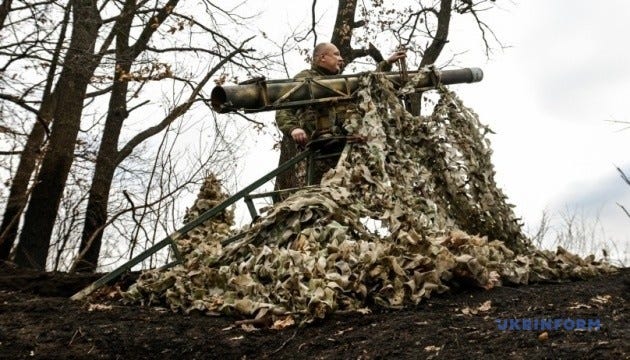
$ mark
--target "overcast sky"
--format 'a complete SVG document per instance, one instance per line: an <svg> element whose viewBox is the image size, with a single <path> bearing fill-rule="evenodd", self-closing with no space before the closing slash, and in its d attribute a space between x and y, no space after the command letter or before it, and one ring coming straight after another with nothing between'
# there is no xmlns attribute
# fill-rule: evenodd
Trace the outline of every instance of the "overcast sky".
<svg viewBox="0 0 630 360"><path fill-rule="evenodd" d="M630 73L625 69L630 62L630 50L627 38L630 26L626 18L630 11L630 2L609 0L600 3L562 0L527 0L502 12L492 20L497 33L511 47L482 64L486 77L476 88L461 88L460 95L497 133L492 139L498 180L527 223L534 226L543 208L547 208L552 216L571 208L591 219L599 216L607 238L616 240L619 251L627 251L630 240L630 220L615 203L620 202L630 208L630 187L624 184L614 166L618 166L630 174L630 130L620 131L624 126L609 121L630 121L628 102L630 95Z"/></svg>
<svg viewBox="0 0 630 360"><path fill-rule="evenodd" d="M481 67L486 75L481 83L454 87L465 103L479 114L481 121L489 125L497 133L491 137L498 182L529 229L536 227L542 211L546 209L556 220L566 208L590 219L599 217L607 239L615 241L622 257L630 243L630 221L615 203L623 203L630 209L630 187L623 183L614 166L619 166L630 175L630 130L618 131L625 127L608 121L630 121L628 102L630 98L630 50L627 37L630 32L630 1L608 0L600 2L561 0L529 0L506 5L484 16L507 49L495 51L488 60L481 51L470 51L457 58L460 65ZM310 23L310 0L264 2L260 29L279 42L290 28ZM252 154L246 159L243 185L264 173L259 164L261 158L272 158L270 169L278 157L269 150L273 142L260 138L251 144ZM450 47L482 48L479 34L461 21L452 26ZM337 1L320 1L316 12L323 17L318 27L325 31L332 26ZM289 59L289 71L293 74L307 66L298 54ZM325 40L327 35L320 35L320 39Z"/></svg>

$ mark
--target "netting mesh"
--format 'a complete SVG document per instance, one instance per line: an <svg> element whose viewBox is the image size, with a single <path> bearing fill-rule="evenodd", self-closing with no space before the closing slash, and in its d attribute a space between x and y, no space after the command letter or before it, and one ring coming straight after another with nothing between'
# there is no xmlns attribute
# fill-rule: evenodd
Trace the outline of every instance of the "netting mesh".
<svg viewBox="0 0 630 360"><path fill-rule="evenodd" d="M439 88L440 99L430 117L415 117L404 111L398 98L406 89L396 92L388 81L376 73L363 76L358 101L360 111L350 116L346 124L347 130L366 141L346 146L338 166L325 175L320 188L300 190L272 207L250 226L241 240L222 247L220 241L229 236L233 218L231 212L209 221L178 241L185 262L169 270L145 272L125 296L133 300L166 303L175 311L199 310L211 314L239 314L258 317L271 315L298 316L305 322L339 310L360 310L373 306L396 308L416 304L433 293L447 291L452 282L462 280L488 289L506 282L520 284L547 279L586 277L615 270L609 264L596 262L592 256L581 258L560 248L555 252L535 249L528 243L506 197L495 183L489 142L486 137L489 129L480 123L476 114L445 88ZM210 176L187 220L226 198L215 178Z"/></svg>

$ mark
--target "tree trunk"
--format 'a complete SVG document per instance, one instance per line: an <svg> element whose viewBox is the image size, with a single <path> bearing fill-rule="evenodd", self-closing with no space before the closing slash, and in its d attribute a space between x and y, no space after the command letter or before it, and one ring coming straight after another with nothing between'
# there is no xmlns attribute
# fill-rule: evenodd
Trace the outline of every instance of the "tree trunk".
<svg viewBox="0 0 630 360"><path fill-rule="evenodd" d="M60 201L74 156L74 150L80 124L86 90L97 63L94 57L94 49L100 26L102 21L94 0L74 0L72 4L73 12L73 24L70 44L61 73L54 92L58 95L51 134L49 148L43 159L40 172L33 189L30 202L26 211L24 224L16 252L15 262L20 266L44 270L51 238Z"/></svg>
<svg viewBox="0 0 630 360"><path fill-rule="evenodd" d="M37 120L27 140L12 182L6 208L0 228L0 260L9 260L10 253L16 238L20 218L28 200L28 185L36 166L44 140L44 136L53 117L56 104L56 98L52 90L55 79L56 70L59 64L60 57L69 21L70 7L67 4L59 37L51 61L39 111L37 115Z"/></svg>
<svg viewBox="0 0 630 360"><path fill-rule="evenodd" d="M35 124L28 138L21 156L15 175L12 180L9 196L0 228L0 260L9 260L10 252L14 244L17 234L18 227L21 214L26 205L28 196L27 191L32 174L35 169L41 146L44 140L45 130L44 124L38 121ZM42 116L41 120L51 118ZM45 106L46 105L42 105L42 110Z"/></svg>
<svg viewBox="0 0 630 360"><path fill-rule="evenodd" d="M155 30L151 25L146 27L137 41L132 47L129 43L130 31L136 8L136 0L126 0L120 17L115 26L116 36L116 63L113 83L106 121L96 162L94 175L90 189L85 221L77 260L74 269L81 272L94 272L97 266L102 242L103 232L108 216L108 206L109 194L117 166L129 154L118 151L118 143L124 120L128 117L127 100L128 82L119 80L122 75L130 72L132 64L140 53L145 50L146 46ZM158 14L156 18L159 23L163 22L170 12L177 4L178 0L171 0Z"/></svg>
<svg viewBox="0 0 630 360"><path fill-rule="evenodd" d="M12 1L13 0L3 0L1 4L0 5L0 30L4 27L4 23L11 9Z"/></svg>
<svg viewBox="0 0 630 360"><path fill-rule="evenodd" d="M117 165L112 159L107 157L111 150L117 151L115 147L112 149L102 141L97 158L97 166L94 173L94 177L90 188L85 220L79 249L80 257L78 258L75 270L81 272L94 272L96 269L101 247L103 232L103 227L107 220L108 200L114 173ZM103 135L117 139L119 134L112 136L106 133ZM112 139L106 141L109 143Z"/></svg>
<svg viewBox="0 0 630 360"><path fill-rule="evenodd" d="M292 168L276 176L276 180L274 190L294 188L302 186L305 182L299 178L298 165L294 165ZM280 155L278 163L278 166L298 155L298 150L296 144L290 136L284 135L283 136L280 147ZM274 202L282 201L287 195L278 195L273 198Z"/></svg>
<svg viewBox="0 0 630 360"><path fill-rule="evenodd" d="M336 20L331 38L331 43L335 44L340 51L340 53L346 63L349 64L357 57L351 46L352 34L353 29L356 27L354 21L357 4L357 0L339 0Z"/></svg>
<svg viewBox="0 0 630 360"><path fill-rule="evenodd" d="M90 189L85 221L79 251L80 255L77 260L76 271L85 272L94 272L97 266L102 240L104 226L107 220L107 214L109 195L114 174L118 164L118 145L119 137L124 121L128 117L126 96L129 82L114 80L108 113L96 161L94 174ZM128 72L131 66L131 61L117 62L116 69ZM120 76L120 71L115 76Z"/></svg>
<svg viewBox="0 0 630 360"><path fill-rule="evenodd" d="M437 16L438 23L436 32L431 43L425 51L419 67L421 67L435 63L444 47L448 41L448 37L451 17L452 9L452 0L440 0L440 9Z"/></svg>

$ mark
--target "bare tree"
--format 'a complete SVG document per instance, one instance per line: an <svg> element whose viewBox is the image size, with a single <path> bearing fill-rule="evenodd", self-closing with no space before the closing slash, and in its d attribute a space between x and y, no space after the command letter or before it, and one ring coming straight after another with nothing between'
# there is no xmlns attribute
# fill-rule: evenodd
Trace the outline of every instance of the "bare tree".
<svg viewBox="0 0 630 360"><path fill-rule="evenodd" d="M119 164L131 154L137 146L147 139L163 130L170 124L185 113L198 98L199 93L210 79L227 63L248 52L245 43L234 45L228 38L216 33L210 35L232 49L227 52L198 49L197 51L209 52L220 59L205 75L198 83L190 84L192 91L187 100L173 108L171 112L156 125L141 132L128 141L125 145L118 149L119 138L125 119L130 115L127 106L134 93L129 94L129 84L133 80L132 67L139 55L146 52L157 53L172 51L186 51L186 48L173 48L169 49L150 47L153 23L147 23L141 35L134 44L130 44L130 32L135 13L134 9L135 1L127 0L120 16L116 38L114 80L112 85L108 112L98 154L87 207L85 224L82 236L80 251L83 255L76 269L80 271L95 271L101 246L102 226L107 220L108 199L114 173ZM186 17L179 13L172 14L177 1L171 1L163 9L163 18L170 15L181 19ZM150 80L145 77L139 80L143 82ZM158 23L164 20L158 16ZM160 76L171 76L167 73ZM186 20L192 21L192 17ZM164 71L169 72L168 67Z"/></svg>
<svg viewBox="0 0 630 360"><path fill-rule="evenodd" d="M384 59L381 52L372 42L380 33L389 33L397 42L400 47L408 48L420 55L420 67L435 63L448 43L451 18L456 15L473 15L488 53L490 46L489 35L494 36L490 28L479 16L479 12L486 10L494 4L495 0L484 0L475 2L468 0L438 0L418 1L410 6L401 6L399 2L388 4L383 1L374 1L370 4L360 3L356 0L339 0L336 15L335 23L330 41L337 46L346 63L349 64L360 58L369 57L378 63ZM289 137L284 136L281 142L280 164L297 155L297 148ZM299 182L293 170L277 176L276 189L283 189L299 186ZM416 115L420 112L420 95L412 95L408 104L409 110ZM315 6L318 1L312 0L313 21L307 34L313 34L314 42L317 41ZM368 45L360 48L352 47L357 42Z"/></svg>
<svg viewBox="0 0 630 360"><path fill-rule="evenodd" d="M84 257L76 268L85 271L93 271L97 263L103 231L108 221L109 194L116 171L142 144L180 118L196 103L204 101L203 88L218 71L249 67L248 43L237 36L224 36L219 28L227 23L248 20L233 12L239 6L224 9L209 1L204 1L188 15L174 11L179 1L174 0L152 3L127 0L118 2L72 1L62 3L52 1L11 8L15 13L1 30L15 38L15 42L0 45L0 59L7 59L4 70L22 63L25 68L39 68L35 64L39 58L48 75L28 89L18 90L11 81L17 77L0 77L15 93L0 93L0 97L10 102L23 113L29 112L37 117L21 151L7 150L7 156L20 155L20 163L13 172L0 235L0 254L4 260L8 258L18 232L21 213L26 209L20 240L15 250L15 262L19 265L41 269L45 268L54 227L68 214L67 221L85 220L79 253ZM172 100L172 106L162 119L142 128L123 129L127 119L138 120L147 116L129 117L132 112L146 105L156 104L147 88L166 79L180 89L172 94L174 99L185 96L182 101ZM76 211L71 214L58 213L70 169L79 167L82 173L93 176L86 207L66 204ZM174 70L183 54L198 56L195 65L208 64L202 73L178 73ZM45 3L57 10L33 17L23 15L43 8ZM64 243L63 249L72 248L67 233L63 233L66 239L56 239L55 244ZM27 188L40 158L41 167L31 189ZM103 95L109 95L106 116L102 115ZM51 28L44 32L38 22L45 22ZM65 10L63 18L57 16L60 8ZM67 28L72 30L68 41L65 36ZM99 137L101 146L93 146ZM142 100L143 90L149 95ZM180 32L179 41L172 40ZM29 100L38 95L40 100Z"/></svg>
<svg viewBox="0 0 630 360"><path fill-rule="evenodd" d="M45 269L50 240L63 190L74 156L74 146L79 130L84 99L93 73L98 63L94 55L94 51L102 21L95 1L86 1L74 0L72 2L73 15L70 45L66 54L64 65L54 90L56 94L64 93L57 97L57 103L53 112L53 125L51 131L49 148L44 157L25 215L24 225L16 251L15 261L19 266L32 267L41 270Z"/></svg>
<svg viewBox="0 0 630 360"><path fill-rule="evenodd" d="M27 113L36 117L35 121L22 150L18 152L20 156L19 163L12 180L0 230L0 260L7 260L16 238L19 220L22 213L26 206L28 195L28 185L38 162L41 158L44 142L49 132L48 126L53 118L52 112L55 107L56 98L52 90L57 69L59 65L61 53L65 40L70 14L70 4L68 3L65 8L63 17L60 23L59 35L49 63L39 109L35 109L24 99L27 93L20 96L5 94L0 94L4 98L16 103L19 107L25 109ZM7 45L7 49L12 49L20 44L18 43ZM9 57L7 63L11 63L13 58Z"/></svg>
<svg viewBox="0 0 630 360"><path fill-rule="evenodd" d="M86 0L50 0L29 4L4 0L0 9L0 62L0 85L0 97L3 101L2 114L15 114L0 135L9 134L15 139L0 154L20 160L16 167L10 161L4 166L11 171L11 185L0 230L0 258L7 259L16 239L22 212L26 210L19 243L15 251L15 260L19 265L45 269L51 243L64 251L78 250L79 256L74 268L81 271L93 271L97 266L106 227L121 229L132 220L128 209L155 209L138 203L130 205L123 191L133 198L133 194L116 182L116 174L146 179L150 166L146 163L141 167L129 160L145 161L136 154L151 138L167 129L197 104L204 101L203 87L212 77L233 69L260 70L267 63L259 58L254 66L244 38L234 34L226 36L223 27L227 22L245 28L248 19L208 1L202 1L197 9L179 12L178 0L163 0L152 3L134 0L98 3ZM478 20L477 11L486 1L474 3L462 0L420 1L411 8L399 8L379 1L366 5L355 0L339 0L331 41L336 42L347 62L368 56L377 61L382 59L381 53L371 42L377 32L389 32L402 45L414 47L423 54L422 63L435 62L448 42L449 19L456 14L473 14ZM148 89L173 89L169 102L161 117L145 116L147 108L155 109L157 105ZM68 187L87 181L91 177L86 205L80 205L81 191L63 191ZM297 43L309 40L317 41L315 4L313 0L311 31ZM283 139L281 161L288 159L297 151L293 142ZM32 84L20 84L19 66L34 75ZM183 58L194 58L195 72L181 66ZM279 177L278 185L289 188L296 179ZM75 240L77 225L83 221L80 244ZM68 262L57 254L54 263L63 267ZM479 19L478 23L484 38L487 27ZM63 211L58 210L62 198L65 202ZM69 223L54 231L63 220ZM73 202L63 196L75 197ZM150 125L137 126L144 121Z"/></svg>

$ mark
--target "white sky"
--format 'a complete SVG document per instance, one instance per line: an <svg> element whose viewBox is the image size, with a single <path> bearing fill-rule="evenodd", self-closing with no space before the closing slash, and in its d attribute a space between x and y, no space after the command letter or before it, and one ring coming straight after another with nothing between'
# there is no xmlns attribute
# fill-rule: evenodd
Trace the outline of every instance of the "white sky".
<svg viewBox="0 0 630 360"><path fill-rule="evenodd" d="M607 241L614 241L621 256L627 256L630 239L630 221L615 203L619 202L630 209L630 187L624 184L614 166L619 166L630 176L630 130L618 131L624 126L611 123L606 120L630 121L630 111L627 100L630 96L630 49L626 38L630 32L630 2L622 0L607 0L601 3L565 0L527 0L482 14L507 49L495 51L488 60L481 51L470 51L458 57L458 65L481 67L485 75L483 82L453 87L467 105L478 113L482 122L488 124L497 133L491 137L498 183L515 206L516 215L523 217L526 227L535 228L544 209L557 219L562 211L568 208L588 219L599 217ZM310 24L311 0L264 2L259 27L279 43L291 28ZM273 138L261 136L252 141L250 153L242 165L241 185L246 185L273 168L277 161L277 154L271 150ZM450 33L452 47L482 49L480 35L464 23L455 22ZM329 33L338 1L318 1L317 14L324 16L317 27ZM289 71L294 74L307 66L295 52L289 59ZM239 217L246 218L244 207L239 207ZM321 32L318 38L323 41L330 38ZM389 54L395 45L381 49Z"/></svg>
<svg viewBox="0 0 630 360"><path fill-rule="evenodd" d="M630 94L630 75L622 66L630 63L630 49L626 46L630 27L625 17L630 13L630 2L607 0L604 6L590 2L527 0L500 14L493 23L497 33L511 48L497 54L489 61L481 65L486 75L483 82L474 87L461 88L460 95L497 133L492 139L498 180L528 225L535 226L544 207L554 216L567 208L575 209L591 219L599 216L606 237L617 242L620 251L627 250L630 239L630 219L623 214L616 201L630 207L630 187L624 184L616 170L615 165L630 173L630 131L619 131L622 127L606 120L630 121L630 110L626 105Z"/></svg>

